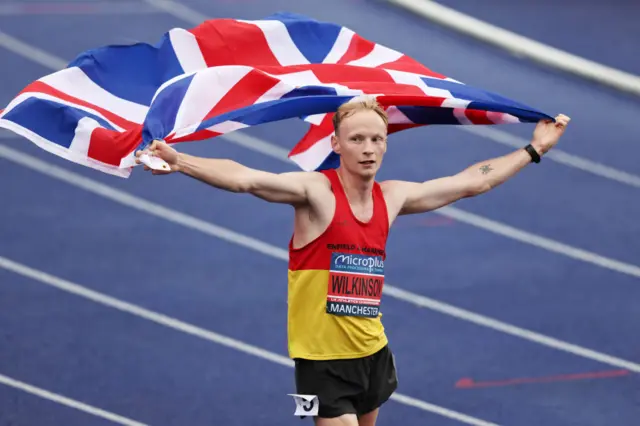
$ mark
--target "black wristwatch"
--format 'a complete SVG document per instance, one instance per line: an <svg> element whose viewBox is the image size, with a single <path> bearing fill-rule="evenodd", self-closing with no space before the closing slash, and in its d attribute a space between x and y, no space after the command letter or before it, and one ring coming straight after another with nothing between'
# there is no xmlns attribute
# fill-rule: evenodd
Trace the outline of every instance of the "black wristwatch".
<svg viewBox="0 0 640 426"><path fill-rule="evenodd" d="M531 157L533 162L538 163L540 163L541 159L540 155L538 153L535 149L530 143L529 145L525 146L524 150L525 149L528 152Z"/></svg>

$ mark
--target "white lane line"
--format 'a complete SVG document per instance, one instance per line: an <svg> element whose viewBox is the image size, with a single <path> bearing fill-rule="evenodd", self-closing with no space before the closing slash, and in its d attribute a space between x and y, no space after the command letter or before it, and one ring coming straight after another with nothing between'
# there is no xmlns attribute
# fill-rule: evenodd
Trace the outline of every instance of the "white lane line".
<svg viewBox="0 0 640 426"><path fill-rule="evenodd" d="M41 65L51 70L56 71L63 69L67 66L67 62L62 59L34 46L33 46L15 38L5 33L0 30L0 46L16 54Z"/></svg>
<svg viewBox="0 0 640 426"><path fill-rule="evenodd" d="M473 226L546 250L601 267L638 278L640 278L640 266L623 262L613 259L585 250L578 248L507 225L451 206L446 206L433 212Z"/></svg>
<svg viewBox="0 0 640 426"><path fill-rule="evenodd" d="M214 332L182 321L177 319L107 295L52 275L0 256L0 267L20 275L40 282L47 285L89 300L102 305L151 321L157 324L219 344L233 349L286 367L293 368L295 363L289 358L278 354ZM390 398L400 403L476 426L498 426L495 424L438 406L412 397L396 393ZM139 426L140 423L123 423Z"/></svg>
<svg viewBox="0 0 640 426"><path fill-rule="evenodd" d="M270 157L286 162L295 167L295 163L288 158L289 151L286 149L263 140L241 132L236 131L225 135L219 136L219 138ZM13 135L14 139L17 135Z"/></svg>
<svg viewBox="0 0 640 426"><path fill-rule="evenodd" d="M482 326L533 342L578 356L612 366L623 368L640 374L640 364L606 354L535 332L467 310L443 303L430 298L395 287L388 286L385 282L384 294L402 300L420 307L426 308Z"/></svg>
<svg viewBox="0 0 640 426"><path fill-rule="evenodd" d="M2 384L22 391L57 403L101 418L106 419L118 424L129 426L148 426L145 424L101 409L78 401L23 382L4 375L0 374L0 383ZM0 267L4 267L3 262L6 260L0 256Z"/></svg>
<svg viewBox="0 0 640 426"><path fill-rule="evenodd" d="M537 62L628 93L640 96L640 76L598 63L539 42L488 23L445 6L431 0L386 0L434 22L505 50L519 57L525 57Z"/></svg>
<svg viewBox="0 0 640 426"><path fill-rule="evenodd" d="M288 251L259 240L151 202L50 164L16 150L0 145L0 157L87 191L140 211L252 250L277 259L288 261ZM553 338L448 304L385 283L384 294L415 305L429 309L543 345L606 364L640 372L640 365L599 352Z"/></svg>
<svg viewBox="0 0 640 426"><path fill-rule="evenodd" d="M635 187L640 189L640 176L636 175L562 151L562 150L555 148L545 155L545 159L589 173ZM525 147L530 141L493 127L483 126L454 126L460 130L470 132L498 143L517 148ZM188 7L170 0L142 0L190 24L197 25L210 18ZM235 135L229 134L224 137Z"/></svg>
<svg viewBox="0 0 640 426"><path fill-rule="evenodd" d="M159 9L171 15L190 23L197 25L210 18L194 10L183 4L168 0L141 0L146 3Z"/></svg>
<svg viewBox="0 0 640 426"><path fill-rule="evenodd" d="M4 158L31 169L60 180L120 204L128 206L140 211L201 232L273 257L274 256L281 259L288 259L288 252L253 238L214 224L151 202L101 183L67 170L47 163L29 155L0 144L0 157Z"/></svg>
<svg viewBox="0 0 640 426"><path fill-rule="evenodd" d="M640 176L636 175L581 157L566 152L555 148L545 154L545 160L548 159L560 164L567 166L630 186L640 188ZM528 144L530 140L517 136L513 135L499 129L486 126L459 126L458 129L486 138L493 141L516 149L521 148Z"/></svg>

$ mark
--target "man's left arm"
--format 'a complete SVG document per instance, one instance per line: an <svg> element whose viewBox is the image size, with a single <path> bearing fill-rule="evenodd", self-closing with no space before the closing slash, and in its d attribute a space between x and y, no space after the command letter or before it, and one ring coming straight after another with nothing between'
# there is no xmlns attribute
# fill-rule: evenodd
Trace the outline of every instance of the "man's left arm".
<svg viewBox="0 0 640 426"><path fill-rule="evenodd" d="M526 166L532 162L532 155L524 149L520 149L507 155L495 158L472 165L456 175L441 178L419 183L398 181L387 181L383 186L388 202L394 213L398 215L421 213L437 209L461 199L482 194L500 185L515 175ZM570 119L563 115L559 115L554 122L545 120L538 123L534 131L531 146L536 152L541 157L554 146L562 135Z"/></svg>

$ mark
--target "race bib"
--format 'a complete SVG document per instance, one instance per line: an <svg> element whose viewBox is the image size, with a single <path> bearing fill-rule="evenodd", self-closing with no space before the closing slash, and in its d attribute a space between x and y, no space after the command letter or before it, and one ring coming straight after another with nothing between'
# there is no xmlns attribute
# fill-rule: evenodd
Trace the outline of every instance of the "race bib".
<svg viewBox="0 0 640 426"><path fill-rule="evenodd" d="M375 256L356 254L334 253L332 255L329 276L326 312L333 315L367 317L373 318L378 316L380 309L380 303L384 281L384 259L380 256Z"/></svg>

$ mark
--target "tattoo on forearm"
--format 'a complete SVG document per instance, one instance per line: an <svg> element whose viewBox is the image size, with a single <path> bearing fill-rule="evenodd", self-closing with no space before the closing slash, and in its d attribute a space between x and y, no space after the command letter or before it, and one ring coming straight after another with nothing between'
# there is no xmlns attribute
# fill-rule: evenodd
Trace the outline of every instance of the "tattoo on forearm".
<svg viewBox="0 0 640 426"><path fill-rule="evenodd" d="M490 166L490 164L486 165L482 165L484 166L480 167L480 171L484 174L487 174L493 170Z"/></svg>

